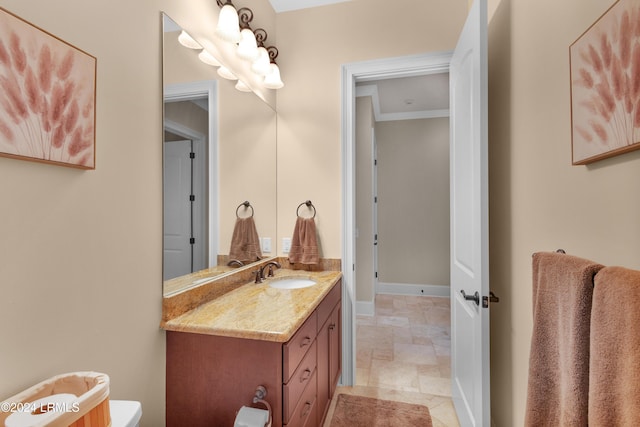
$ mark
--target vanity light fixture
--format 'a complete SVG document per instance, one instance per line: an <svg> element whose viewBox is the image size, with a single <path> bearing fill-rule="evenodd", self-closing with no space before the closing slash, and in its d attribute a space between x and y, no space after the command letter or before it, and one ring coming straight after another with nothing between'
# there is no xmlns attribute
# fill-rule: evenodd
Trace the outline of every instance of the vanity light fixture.
<svg viewBox="0 0 640 427"><path fill-rule="evenodd" d="M211 54L207 51L203 49L198 55L199 59L204 63L215 67L220 67L221 63Z"/></svg>
<svg viewBox="0 0 640 427"><path fill-rule="evenodd" d="M178 35L178 40L183 46L188 48L191 49L202 49L202 46L191 37L188 33L183 30L182 30L179 36Z"/></svg>
<svg viewBox="0 0 640 427"><path fill-rule="evenodd" d="M230 0L216 0L217 4L221 7L216 34L225 40L238 44L236 52L240 58L251 61L251 70L256 74L263 77L264 87L271 89L278 89L284 86L281 78L279 69L274 60L278 53L276 46L264 47L267 36L266 30L260 28L255 30L251 30L250 23L253 19L253 12L248 8L244 7L236 10ZM237 79L231 70L221 67L217 73L223 77L230 79ZM241 90L237 84L236 89Z"/></svg>
<svg viewBox="0 0 640 427"><path fill-rule="evenodd" d="M269 60L268 68L264 78L264 86L270 89L278 89L283 88L284 84L281 79L280 74L279 68L275 62L275 59L278 55L278 51L276 47L270 45L267 49Z"/></svg>
<svg viewBox="0 0 640 427"><path fill-rule="evenodd" d="M239 19L238 12L230 0L228 0L223 4L221 0L216 0L218 4L221 8L219 16L218 23L216 30L216 34L222 39L229 42L238 43L241 39L239 24Z"/></svg>
<svg viewBox="0 0 640 427"><path fill-rule="evenodd" d="M245 84L242 80L238 80L235 86L236 89L242 92L251 92L251 88Z"/></svg>
<svg viewBox="0 0 640 427"><path fill-rule="evenodd" d="M280 74L279 68L275 62L270 63L271 72L265 76L264 81L264 86L270 89L278 89L283 88L284 84L281 79Z"/></svg>
<svg viewBox="0 0 640 427"><path fill-rule="evenodd" d="M237 76L226 67L224 66L220 66L217 71L218 75L219 75L224 78L230 80L237 80Z"/></svg>

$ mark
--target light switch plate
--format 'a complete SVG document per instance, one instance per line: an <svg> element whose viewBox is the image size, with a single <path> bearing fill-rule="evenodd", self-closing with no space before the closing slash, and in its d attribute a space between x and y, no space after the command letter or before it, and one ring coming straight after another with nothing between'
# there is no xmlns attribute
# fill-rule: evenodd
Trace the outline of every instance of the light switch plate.
<svg viewBox="0 0 640 427"><path fill-rule="evenodd" d="M260 238L261 242L261 249L263 253L270 253L271 251L271 238L269 237L262 237L264 238Z"/></svg>
<svg viewBox="0 0 640 427"><path fill-rule="evenodd" d="M282 251L283 253L287 253L290 251L291 245L291 238L290 238L287 237L282 239L282 247L283 245Z"/></svg>

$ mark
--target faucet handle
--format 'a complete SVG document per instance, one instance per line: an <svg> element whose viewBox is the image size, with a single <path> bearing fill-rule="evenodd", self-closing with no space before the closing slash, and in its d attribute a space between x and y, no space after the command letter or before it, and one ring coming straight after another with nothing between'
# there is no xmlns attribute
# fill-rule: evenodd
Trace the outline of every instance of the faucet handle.
<svg viewBox="0 0 640 427"><path fill-rule="evenodd" d="M255 274L255 282L253 283L257 284L262 283L263 278L262 273L262 269L259 268L258 270L252 272L252 274Z"/></svg>

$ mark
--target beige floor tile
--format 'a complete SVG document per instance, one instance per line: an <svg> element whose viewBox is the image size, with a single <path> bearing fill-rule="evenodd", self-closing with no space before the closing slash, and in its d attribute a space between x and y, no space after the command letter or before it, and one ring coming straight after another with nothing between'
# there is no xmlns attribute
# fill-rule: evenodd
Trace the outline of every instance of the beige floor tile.
<svg viewBox="0 0 640 427"><path fill-rule="evenodd" d="M380 295L375 297L375 316L357 316L356 327L357 350L356 361L356 385L352 387L338 387L337 393L356 394L371 397L425 405L430 409L434 427L459 427L459 422L451 399L450 338L450 298L414 296ZM334 396L324 427L328 427L335 405Z"/></svg>

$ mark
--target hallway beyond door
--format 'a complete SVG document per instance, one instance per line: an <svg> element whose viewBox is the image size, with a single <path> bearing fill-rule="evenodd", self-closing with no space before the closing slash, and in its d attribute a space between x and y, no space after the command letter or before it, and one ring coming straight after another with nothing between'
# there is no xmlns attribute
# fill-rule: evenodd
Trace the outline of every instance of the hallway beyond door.
<svg viewBox="0 0 640 427"><path fill-rule="evenodd" d="M352 387L338 387L337 393L354 394L388 400L392 400L424 405L429 408L434 426L459 426L451 398L450 349L450 298L418 296L405 296L377 294L375 300L375 316L357 316L356 347L357 351L356 372L356 385ZM330 419L335 402L333 402L326 419Z"/></svg>

